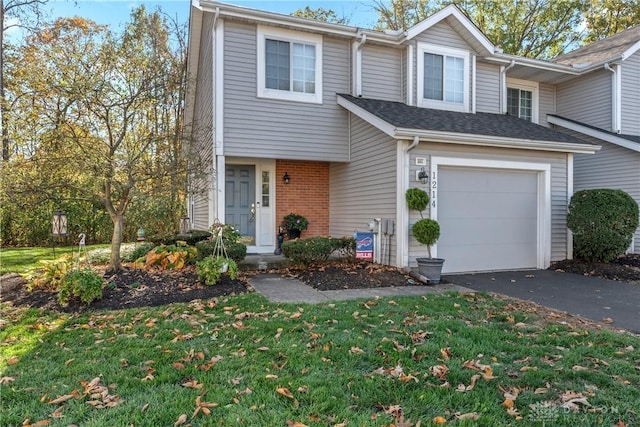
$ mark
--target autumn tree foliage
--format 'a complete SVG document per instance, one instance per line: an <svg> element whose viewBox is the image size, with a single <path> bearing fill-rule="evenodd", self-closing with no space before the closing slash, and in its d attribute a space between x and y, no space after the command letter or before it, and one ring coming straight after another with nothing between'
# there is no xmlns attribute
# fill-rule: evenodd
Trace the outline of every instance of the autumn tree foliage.
<svg viewBox="0 0 640 427"><path fill-rule="evenodd" d="M119 269L125 214L136 201L160 189L165 201L178 217L184 194L184 165L181 146L182 111L181 104L185 82L185 59L183 46L173 40L169 25L159 12L149 13L141 6L132 12L131 21L121 34L115 34L108 28L82 18L62 18L43 28L12 52L16 65L11 68L8 127L11 140L15 143L14 158L4 167L11 172L11 185L7 190L16 196L36 193L53 198L76 198L100 205L108 213L112 226L110 269Z"/></svg>

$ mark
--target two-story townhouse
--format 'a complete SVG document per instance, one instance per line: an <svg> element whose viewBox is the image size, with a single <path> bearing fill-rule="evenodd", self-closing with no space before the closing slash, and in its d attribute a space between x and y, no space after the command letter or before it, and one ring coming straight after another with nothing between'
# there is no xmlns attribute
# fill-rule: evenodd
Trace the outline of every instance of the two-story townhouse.
<svg viewBox="0 0 640 427"><path fill-rule="evenodd" d="M625 190L640 204L640 25L593 43L554 59L555 63L569 65L577 69L589 69L579 76L558 85L556 89L556 113L548 117L549 123L582 139L603 147L597 156L576 155L574 162L574 189L613 188ZM630 250L640 254L640 228L637 229Z"/></svg>
<svg viewBox="0 0 640 427"><path fill-rule="evenodd" d="M444 272L482 271L521 268L546 268L551 261L571 257L571 242L566 226L567 203L573 191L573 158L576 153L593 154L600 147L549 127L546 114L555 113L556 87L585 71L566 65L502 54L455 6L447 7L405 32L385 33L314 21L202 0L191 7L189 66L191 77L186 105L187 126L201 156L211 169L190 197L190 215L196 228L206 228L215 218L240 226L242 233L253 240L249 251L273 251L278 223L291 211L307 216L311 224L305 235L347 235L377 223L385 225L376 236L376 260L401 267L410 266L425 252L410 235L409 226L419 215L407 209L404 193L409 187L420 187L431 193L430 216L441 224L441 237L433 252L446 259Z"/></svg>

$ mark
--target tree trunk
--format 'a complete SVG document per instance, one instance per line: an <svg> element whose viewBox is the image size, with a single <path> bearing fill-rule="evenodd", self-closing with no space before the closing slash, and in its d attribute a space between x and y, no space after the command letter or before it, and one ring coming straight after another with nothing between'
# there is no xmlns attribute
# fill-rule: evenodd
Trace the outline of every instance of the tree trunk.
<svg viewBox="0 0 640 427"><path fill-rule="evenodd" d="M115 272L121 269L120 252L123 232L124 222L124 215L117 213L111 216L114 225L112 238L111 243L111 249L110 262L108 268L108 272Z"/></svg>

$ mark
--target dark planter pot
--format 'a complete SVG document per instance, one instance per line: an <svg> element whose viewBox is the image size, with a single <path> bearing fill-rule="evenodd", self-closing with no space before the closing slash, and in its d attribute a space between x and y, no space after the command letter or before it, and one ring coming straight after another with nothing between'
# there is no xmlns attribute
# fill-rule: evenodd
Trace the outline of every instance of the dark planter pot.
<svg viewBox="0 0 640 427"><path fill-rule="evenodd" d="M440 258L416 258L418 265L418 270L419 274L428 278L430 282L436 284L440 282L442 268L445 260Z"/></svg>
<svg viewBox="0 0 640 427"><path fill-rule="evenodd" d="M302 231L297 229L289 229L288 228L287 233L289 240L300 238L301 234Z"/></svg>

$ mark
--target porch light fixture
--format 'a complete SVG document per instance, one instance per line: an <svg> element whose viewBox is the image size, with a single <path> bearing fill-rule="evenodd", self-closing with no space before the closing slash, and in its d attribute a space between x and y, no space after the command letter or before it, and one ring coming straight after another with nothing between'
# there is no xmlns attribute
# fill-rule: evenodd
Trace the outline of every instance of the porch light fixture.
<svg viewBox="0 0 640 427"><path fill-rule="evenodd" d="M423 184L427 184L428 182L429 176L427 172L425 170L423 166L417 173L417 179Z"/></svg>
<svg viewBox="0 0 640 427"><path fill-rule="evenodd" d="M54 212L52 220L52 237L66 237L68 233L67 230L67 214L64 212L59 210Z"/></svg>
<svg viewBox="0 0 640 427"><path fill-rule="evenodd" d="M287 172L286 171L283 177L283 180L285 184L289 184L290 180L290 178Z"/></svg>
<svg viewBox="0 0 640 427"><path fill-rule="evenodd" d="M190 220L189 216L181 216L180 221L180 234L185 235L183 234L188 234L190 227Z"/></svg>

